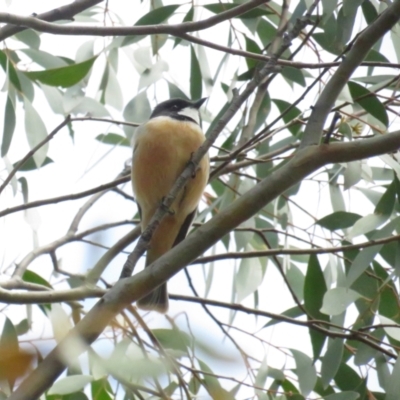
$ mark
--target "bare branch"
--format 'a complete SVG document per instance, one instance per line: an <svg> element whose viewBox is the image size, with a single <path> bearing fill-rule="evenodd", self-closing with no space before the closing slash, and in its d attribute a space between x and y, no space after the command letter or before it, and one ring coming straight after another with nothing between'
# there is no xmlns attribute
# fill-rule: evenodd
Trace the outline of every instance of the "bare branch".
<svg viewBox="0 0 400 400"><path fill-rule="evenodd" d="M38 15L35 18L45 21L51 22L59 20L65 20L72 19L76 15L89 8L103 1L104 0L76 0L69 4ZM11 36L27 28L15 26L15 24L10 24L0 28L0 42Z"/></svg>
<svg viewBox="0 0 400 400"><path fill-rule="evenodd" d="M72 25L62 25L50 23L34 17L26 17L5 13L0 13L0 22L12 24L19 27L30 28L34 29L40 32L45 32L54 34L69 35L111 36L147 35L150 34L170 34L188 32L192 32L207 29L229 19L233 18L253 9L269 1L267 0L250 0L238 6L213 16L203 21L189 22L173 25L162 24L142 26L118 27L96 27Z"/></svg>
<svg viewBox="0 0 400 400"><path fill-rule="evenodd" d="M127 175L110 182L91 189L74 194L56 197L48 199L40 200L35 201L17 206L6 209L0 212L0 217L13 213L50 204L55 204L66 201L70 201L80 199L96 193L105 191L109 189L130 181L130 175Z"/></svg>
<svg viewBox="0 0 400 400"><path fill-rule="evenodd" d="M70 116L67 116L62 123L57 126L48 136L39 143L24 156L17 164L7 177L3 183L0 187L0 194L8 184L15 175L20 168L35 154L37 150L38 150L51 140L64 126L68 124L70 120Z"/></svg>

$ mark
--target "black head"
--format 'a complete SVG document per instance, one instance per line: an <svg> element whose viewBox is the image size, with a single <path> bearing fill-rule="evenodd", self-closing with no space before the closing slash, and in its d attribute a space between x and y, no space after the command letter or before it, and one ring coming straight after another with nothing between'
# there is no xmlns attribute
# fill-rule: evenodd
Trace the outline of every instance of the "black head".
<svg viewBox="0 0 400 400"><path fill-rule="evenodd" d="M161 116L166 116L175 119L183 121L190 121L195 123L200 124L200 120L199 109L204 102L208 98L203 98L199 100L194 102L176 98L165 101L157 105L151 114L150 119Z"/></svg>

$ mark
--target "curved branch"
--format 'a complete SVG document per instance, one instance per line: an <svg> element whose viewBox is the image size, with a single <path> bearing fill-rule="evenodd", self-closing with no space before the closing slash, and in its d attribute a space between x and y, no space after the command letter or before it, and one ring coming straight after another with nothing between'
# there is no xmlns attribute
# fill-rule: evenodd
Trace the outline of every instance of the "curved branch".
<svg viewBox="0 0 400 400"><path fill-rule="evenodd" d="M322 135L323 126L338 96L348 81L350 77L366 56L374 44L386 33L393 27L400 18L400 2L396 1L388 8L356 38L345 58L340 66L333 75L327 84L319 97L317 102L314 107L302 138L301 147L318 144Z"/></svg>
<svg viewBox="0 0 400 400"><path fill-rule="evenodd" d="M35 201L6 209L0 212L0 218L6 215L17 212L50 204L55 204L61 202L75 200L100 192L113 188L123 183L129 182L131 178L130 175L128 175L110 182L88 190L73 194Z"/></svg>
<svg viewBox="0 0 400 400"><path fill-rule="evenodd" d="M192 32L209 28L229 19L233 18L253 9L264 3L266 3L270 0L251 0L228 10L220 13L202 21L190 22L186 22L174 25L161 24L140 26L120 27L96 27L72 25L65 25L53 24L34 17L26 17L5 13L0 13L0 22L6 22L21 27L34 29L40 32L65 35L79 35L102 36L124 36L135 35L158 34L170 34L188 32Z"/></svg>
<svg viewBox="0 0 400 400"><path fill-rule="evenodd" d="M323 248L299 249L272 249L259 251L237 252L230 252L202 257L197 259L191 263L191 265L200 264L204 264L217 261L229 259L240 259L260 257L266 257L280 255L300 255L323 254L335 253L352 250L365 248L388 243L400 240L400 235L393 235L395 236L386 237L381 239L373 240L356 244L342 246Z"/></svg>
<svg viewBox="0 0 400 400"><path fill-rule="evenodd" d="M70 116L67 116L61 124L60 124L49 134L39 143L33 148L20 160L7 177L3 183L0 187L0 194L8 184L15 175L20 168L42 147L52 139L64 126L68 124L70 120Z"/></svg>
<svg viewBox="0 0 400 400"><path fill-rule="evenodd" d="M347 143L337 143L329 145L312 146L299 150L294 158L262 181L235 201L209 221L197 229L184 240L170 251L135 276L119 280L88 313L67 336L45 359L18 388L10 397L10 400L26 400L40 396L64 370L65 366L60 355L60 348L67 345L73 336L78 335L88 344L92 343L106 327L111 319L120 312L128 305L149 293L193 261L233 229L251 217L267 204L289 188L319 168L332 162L347 161L352 161L383 154L398 149L400 142L400 131L360 141ZM375 344L366 343L371 346Z"/></svg>
<svg viewBox="0 0 400 400"><path fill-rule="evenodd" d="M60 20L66 20L71 19L77 14L103 1L104 0L76 0L72 3L38 15L35 17L41 20L50 22ZM25 27L19 27L14 24L10 24L0 28L0 42L11 36L17 33L26 29Z"/></svg>

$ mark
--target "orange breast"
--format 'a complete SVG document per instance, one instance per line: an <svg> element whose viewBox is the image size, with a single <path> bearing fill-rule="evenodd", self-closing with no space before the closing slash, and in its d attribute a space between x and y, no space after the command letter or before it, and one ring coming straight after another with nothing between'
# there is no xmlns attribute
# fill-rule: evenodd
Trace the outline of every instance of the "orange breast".
<svg viewBox="0 0 400 400"><path fill-rule="evenodd" d="M162 200L169 192L178 177L189 161L191 156L204 142L205 138L199 126L190 122L177 121L167 117L157 117L139 127L135 137L132 170L132 183L135 196L142 210L143 227L145 227ZM208 179L209 169L208 156L202 159L197 176L189 181L180 197L175 201L172 207L178 220L183 219L197 207Z"/></svg>

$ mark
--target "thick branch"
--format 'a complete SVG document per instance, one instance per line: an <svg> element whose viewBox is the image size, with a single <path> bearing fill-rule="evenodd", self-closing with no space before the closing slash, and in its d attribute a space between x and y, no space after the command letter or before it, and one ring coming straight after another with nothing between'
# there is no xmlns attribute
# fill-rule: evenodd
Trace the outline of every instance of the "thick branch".
<svg viewBox="0 0 400 400"><path fill-rule="evenodd" d="M396 1L389 7L357 37L342 63L327 84L319 97L311 115L305 130L301 144L301 147L318 144L322 135L322 132L325 121L333 106L338 96L348 81L350 77L366 56L374 44L397 23L400 17L400 1Z"/></svg>
<svg viewBox="0 0 400 400"><path fill-rule="evenodd" d="M323 166L332 162L352 161L383 154L398 149L400 141L400 131L360 141L308 147L298 151L294 158L239 198L209 221L192 233L182 242L155 262L151 267L144 270L132 277L120 280L89 312L76 326L59 346L55 348L10 397L10 400L26 400L38 397L52 384L65 368L59 349L67 344L72 336L79 335L86 343L90 344L98 337L108 324L110 320L128 305L149 293L178 272L236 227L254 215L267 204L293 185L299 182L311 173Z"/></svg>

